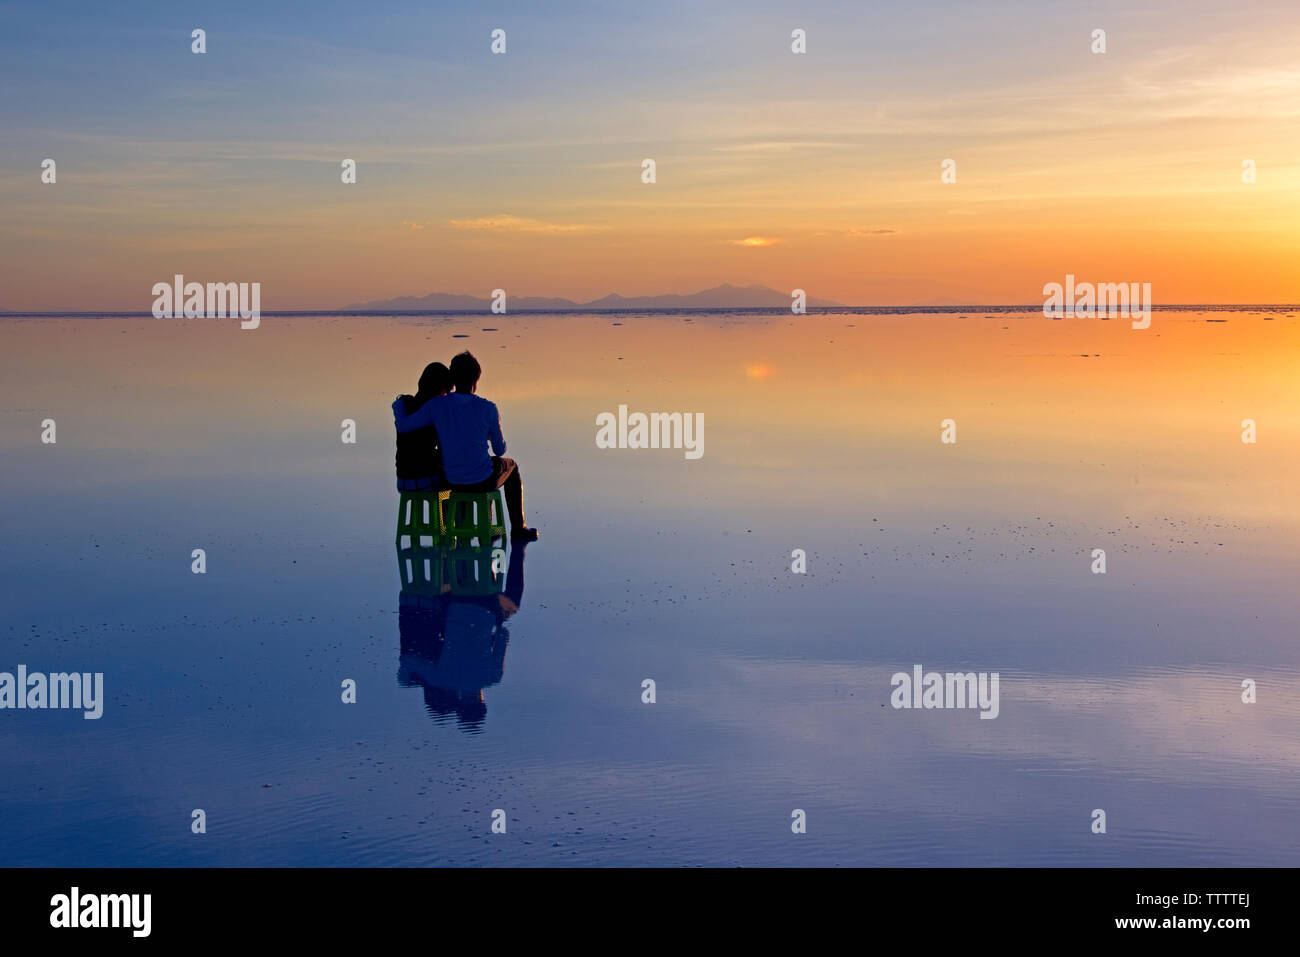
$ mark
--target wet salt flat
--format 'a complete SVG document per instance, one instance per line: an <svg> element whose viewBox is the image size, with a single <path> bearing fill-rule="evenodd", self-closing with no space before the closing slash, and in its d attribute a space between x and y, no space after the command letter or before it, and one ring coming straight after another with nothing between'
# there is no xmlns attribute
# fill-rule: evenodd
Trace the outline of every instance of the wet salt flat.
<svg viewBox="0 0 1300 957"><path fill-rule="evenodd" d="M1155 312L1151 325L975 310L961 315L653 314L264 318L256 331L225 320L0 317L0 670L103 672L103 717L86 721L78 711L0 710L0 865L783 865L1295 865L1300 858L1300 566L1298 318L1283 310ZM465 566L438 571L451 591L411 581L394 541L392 396L412 390L422 365L466 347L484 363L481 393L497 402L541 541L513 560L514 590L474 589ZM703 452L597 448L596 417L619 409L703 415ZM924 671L999 673L999 711L891 708L892 674ZM807 552L807 575L791 573L793 549ZM194 548L206 550L207 574L191 574ZM791 833L792 810L807 812L807 834ZM207 834L191 833L193 809L206 811ZM39 441L45 418L57 422L57 443ZM357 422L357 444L339 441L346 418ZM507 812L507 834L490 833L496 808ZM1107 811L1107 834L1090 832L1096 808ZM955 421L956 444L940 443L942 420ZM1106 574L1092 574L1093 549L1106 550ZM356 681L356 704L340 702L343 680ZM1242 443L1243 419L1255 420L1258 442ZM1257 703L1241 702L1244 679L1256 682ZM644 679L655 681L656 703L641 702Z"/></svg>

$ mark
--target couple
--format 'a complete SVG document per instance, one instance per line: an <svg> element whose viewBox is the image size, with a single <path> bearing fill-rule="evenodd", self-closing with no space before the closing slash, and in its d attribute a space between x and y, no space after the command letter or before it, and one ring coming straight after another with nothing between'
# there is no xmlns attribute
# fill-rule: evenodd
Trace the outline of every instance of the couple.
<svg viewBox="0 0 1300 957"><path fill-rule="evenodd" d="M398 491L451 489L458 491L490 491L503 487L509 518L511 542L525 543L537 540L538 530L526 526L522 506L522 485L518 467L512 459L502 457L506 450L497 405L475 394L482 367L468 350L453 357L449 368L438 361L427 366L420 377L416 396L400 395L392 405L397 433L396 469Z"/></svg>

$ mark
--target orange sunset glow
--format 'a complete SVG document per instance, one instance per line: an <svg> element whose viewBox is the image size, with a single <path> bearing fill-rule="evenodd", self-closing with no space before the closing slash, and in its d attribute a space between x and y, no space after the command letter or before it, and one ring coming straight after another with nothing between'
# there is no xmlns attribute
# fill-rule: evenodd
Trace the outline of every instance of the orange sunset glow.
<svg viewBox="0 0 1300 957"><path fill-rule="evenodd" d="M685 34L670 18L637 37L562 55L576 40L561 22L530 25L530 41L495 59L454 44L417 56L365 31L283 38L276 52L309 79L292 84L241 46L229 66L250 70L247 80L216 79L221 100L125 99L104 122L114 89L87 37L71 27L44 53L90 96L64 100L56 84L32 101L9 101L0 156L9 173L0 184L0 310L146 309L149 285L175 273L262 282L265 309L322 309L429 292L594 298L692 292L724 283L759 284L847 305L1032 304L1061 276L1151 282L1157 304L1300 301L1300 68L1300 7L1273 7L1267 31L1227 6L1171 4L1167 18L1111 6L1093 15L1106 21L1110 46L1100 56L1089 48L1092 23L1065 8L1018 2L1014 16L995 17L955 4L922 30L905 11L883 23L862 11L809 11L807 56L790 55L785 22L772 10L706 35ZM183 48L169 67L180 86L210 83ZM377 98L349 72L361 64L386 93ZM59 161L57 186L40 182L40 157ZM356 183L340 183L340 163L356 163ZM908 56L890 49L905 34Z"/></svg>

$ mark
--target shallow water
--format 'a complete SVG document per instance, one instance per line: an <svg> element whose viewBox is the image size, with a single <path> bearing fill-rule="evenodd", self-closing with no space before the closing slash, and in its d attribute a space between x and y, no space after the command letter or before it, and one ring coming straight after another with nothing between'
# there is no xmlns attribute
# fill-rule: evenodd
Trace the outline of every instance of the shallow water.
<svg viewBox="0 0 1300 957"><path fill-rule="evenodd" d="M264 318L256 331L229 320L0 318L0 671L103 671L106 702L99 721L71 711L0 711L0 865L700 864L705 865L1298 864L1300 856L1300 651L1297 634L1300 325L1293 309L1154 314L1152 325L973 311L963 315L649 315ZM419 599L394 548L391 396L412 389L422 365L470 347L484 363L481 393L497 401L541 541L527 549L516 614L494 593ZM932 669L1000 673L1000 713L891 708L891 674ZM595 416L630 410L704 413L704 452L597 449ZM207 574L191 574L193 548L206 549ZM344 418L357 421L356 445L339 441ZM1092 549L1106 549L1107 574L1092 574ZM791 573L793 549L807 551L807 575ZM1094 808L1107 811L1107 834L1090 832ZM39 441L44 418L57 421L57 443ZM191 833L192 809L206 811L207 834ZM807 812L807 834L790 832L794 808ZM1256 420L1258 443L1240 441L1244 418ZM957 443L939 442L945 418L956 420ZM356 680L357 703L340 702L343 680ZM1242 680L1257 682L1258 702L1242 703ZM490 831L496 808L508 816L507 834ZM641 703L645 678L656 681L657 702Z"/></svg>

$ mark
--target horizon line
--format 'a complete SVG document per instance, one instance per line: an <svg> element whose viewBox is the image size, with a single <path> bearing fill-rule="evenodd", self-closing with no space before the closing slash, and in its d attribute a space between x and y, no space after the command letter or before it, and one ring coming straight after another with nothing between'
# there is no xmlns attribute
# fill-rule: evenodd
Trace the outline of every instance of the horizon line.
<svg viewBox="0 0 1300 957"><path fill-rule="evenodd" d="M526 314L711 313L764 313L801 315L791 312L789 306L633 307L588 307L578 304L573 308L526 308L497 313L479 309L296 309L259 311L259 317L344 316L358 317L373 316L481 315L501 317ZM863 312L883 314L892 313L948 313L983 310L1042 312L1043 303L1021 304L1004 304L971 303L959 305L861 305L809 306L803 315ZM149 311L73 310L17 311L0 309L0 318L157 318ZM1150 305L1152 311L1231 310L1300 310L1300 303L1169 303ZM1076 319L1097 314L1097 310L1076 310ZM171 319L239 318L238 313L230 317L165 317Z"/></svg>

